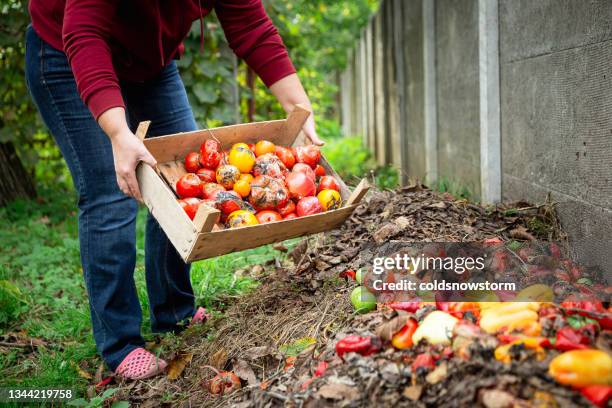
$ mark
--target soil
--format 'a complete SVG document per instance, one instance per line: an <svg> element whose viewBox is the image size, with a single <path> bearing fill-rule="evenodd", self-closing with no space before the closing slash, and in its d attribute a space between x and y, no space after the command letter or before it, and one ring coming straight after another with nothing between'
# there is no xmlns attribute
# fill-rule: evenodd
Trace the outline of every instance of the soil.
<svg viewBox="0 0 612 408"><path fill-rule="evenodd" d="M470 346L471 356L468 360L447 355L441 346L433 347L423 343L402 352L387 346L379 353L366 357L353 353L346 354L344 361L337 356L334 348L337 341L349 334L374 335L404 315L386 308L365 314L354 314L348 295L356 283L339 277L340 272L367 264L373 254L366 250L373 242L380 243L395 239L422 241L480 241L493 237L509 240L541 240L565 242L555 216L553 203L537 206L523 203L485 208L451 196L433 192L421 186L414 186L398 190L373 193L340 229L305 239L284 257L280 256L287 248L278 244L279 258L264 265L257 265L247 272L258 278L260 285L250 293L225 301L229 306L205 325L185 330L178 338L164 339L161 344L153 345L170 364L169 375L145 381L106 385L121 388L114 398L143 407L163 406L308 407L406 406L427 407L449 406L458 407L484 406L490 408L534 406L543 407L590 406L577 391L559 385L547 374L548 362L555 352L550 352L542 362L525 350L509 365L495 360L489 338L479 338ZM234 371L241 379L243 388L228 395L211 395L206 386L217 370ZM434 370L411 370L415 355L425 351L442 355ZM315 370L322 360L329 364L322 376L314 377Z"/></svg>

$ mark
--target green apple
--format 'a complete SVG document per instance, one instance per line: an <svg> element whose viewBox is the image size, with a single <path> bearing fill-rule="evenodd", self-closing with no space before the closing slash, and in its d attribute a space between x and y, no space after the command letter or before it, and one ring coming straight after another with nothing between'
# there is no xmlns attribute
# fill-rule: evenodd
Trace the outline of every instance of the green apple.
<svg viewBox="0 0 612 408"><path fill-rule="evenodd" d="M351 293L351 302L357 313L366 313L375 309L377 304L376 297L363 286L357 286Z"/></svg>
<svg viewBox="0 0 612 408"><path fill-rule="evenodd" d="M355 278L358 284L363 285L365 274L362 268L359 268L356 273L356 277Z"/></svg>

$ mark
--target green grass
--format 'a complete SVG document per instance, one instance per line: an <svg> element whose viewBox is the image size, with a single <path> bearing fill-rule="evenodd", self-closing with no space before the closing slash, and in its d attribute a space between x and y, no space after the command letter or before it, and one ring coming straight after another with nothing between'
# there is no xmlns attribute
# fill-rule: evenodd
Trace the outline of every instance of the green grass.
<svg viewBox="0 0 612 408"><path fill-rule="evenodd" d="M77 390L82 394L91 381L80 376L75 366L85 360L92 373L100 363L92 337L88 305L80 261L77 231L76 200L73 192L42 190L38 201L18 201L0 210L0 323L0 336L15 335L43 340L46 345L33 351L27 348L8 348L8 352L0 352L0 386L17 385L25 387L69 387ZM223 308L222 299L228 295L242 294L257 284L250 278L235 278L234 270L267 261L279 253L267 246L194 263L192 270L192 280L198 304L213 308ZM144 274L144 230L146 210L141 208L138 215L136 280L144 317L143 332L146 338L151 338Z"/></svg>

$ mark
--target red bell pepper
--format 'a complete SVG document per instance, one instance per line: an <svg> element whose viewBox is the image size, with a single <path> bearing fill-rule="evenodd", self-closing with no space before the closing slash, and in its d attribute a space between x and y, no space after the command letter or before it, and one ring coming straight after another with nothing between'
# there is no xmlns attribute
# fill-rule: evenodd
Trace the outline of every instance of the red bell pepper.
<svg viewBox="0 0 612 408"><path fill-rule="evenodd" d="M423 303L419 301L404 301L400 302L394 302L386 304L392 309L404 311L412 313L416 312L419 308L421 308Z"/></svg>
<svg viewBox="0 0 612 408"><path fill-rule="evenodd" d="M566 351L582 349L586 349L590 343L590 338L582 333L580 330L577 330L570 327L565 327L557 331L556 338L554 345L555 349L562 351Z"/></svg>
<svg viewBox="0 0 612 408"><path fill-rule="evenodd" d="M545 348L551 348L551 343L549 339L545 337L530 337L522 335L504 334L499 334L497 337L500 342L504 344L509 344L518 341L528 339L538 340L537 346Z"/></svg>
<svg viewBox="0 0 612 408"><path fill-rule="evenodd" d="M350 335L337 342L335 347L337 354L341 359L345 353L354 352L364 356L368 356L380 350L382 345L380 338L376 337L365 337L354 335Z"/></svg>
<svg viewBox="0 0 612 408"><path fill-rule="evenodd" d="M422 353L422 354L417 355L412 365L412 371L415 372L420 368L429 369L433 369L435 366L435 361L434 357L430 354L426 353Z"/></svg>
<svg viewBox="0 0 612 408"><path fill-rule="evenodd" d="M314 378L321 377L325 372L328 367L328 363L325 361L320 361L318 364L313 376Z"/></svg>
<svg viewBox="0 0 612 408"><path fill-rule="evenodd" d="M392 336L391 342L394 347L400 350L404 350L413 346L412 336L417 329L418 325L417 321L411 318L406 323L399 331Z"/></svg>
<svg viewBox="0 0 612 408"><path fill-rule="evenodd" d="M353 270L349 269L340 273L339 276L341 278L351 278L352 280L356 280L356 272Z"/></svg>
<svg viewBox="0 0 612 408"><path fill-rule="evenodd" d="M445 312L457 318L462 319L465 313L470 312L475 316L478 317L480 316L480 307L477 302L455 302L437 301L436 304L437 309Z"/></svg>
<svg viewBox="0 0 612 408"><path fill-rule="evenodd" d="M590 385L580 389L581 394L590 401L597 406L602 408L606 406L608 401L612 398L612 386L604 385Z"/></svg>

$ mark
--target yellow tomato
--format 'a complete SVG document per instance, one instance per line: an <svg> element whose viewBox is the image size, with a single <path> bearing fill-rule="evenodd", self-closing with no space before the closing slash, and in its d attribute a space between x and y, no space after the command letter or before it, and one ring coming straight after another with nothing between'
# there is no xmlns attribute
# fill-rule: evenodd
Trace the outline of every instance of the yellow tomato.
<svg viewBox="0 0 612 408"><path fill-rule="evenodd" d="M258 221L254 214L246 210L238 210L231 213L228 217L227 222L230 228L236 228L254 225L258 225Z"/></svg>
<svg viewBox="0 0 612 408"><path fill-rule="evenodd" d="M253 181L254 177L252 174L246 173L244 173L240 175L240 180L244 180L250 183Z"/></svg>
<svg viewBox="0 0 612 408"><path fill-rule="evenodd" d="M337 191L329 189L325 189L318 193L317 197L322 206L325 211L340 208L342 204L342 200L340 195Z"/></svg>
<svg viewBox="0 0 612 408"><path fill-rule="evenodd" d="M248 144L244 143L237 143L232 146L231 150L240 148L249 149L250 149Z"/></svg>
<svg viewBox="0 0 612 408"><path fill-rule="evenodd" d="M233 190L239 194L243 198L248 196L250 192L250 182L247 181L242 179L238 179L240 180L236 181L233 187Z"/></svg>
<svg viewBox="0 0 612 408"><path fill-rule="evenodd" d="M231 150L228 157L229 164L235 166L239 169L241 173L248 173L252 170L255 163L255 156L253 152L248 148L238 147Z"/></svg>
<svg viewBox="0 0 612 408"><path fill-rule="evenodd" d="M255 153L257 157L258 157L264 154L270 153L274 153L275 151L275 144L271 142L264 140L260 140L262 141L257 142L255 146Z"/></svg>

